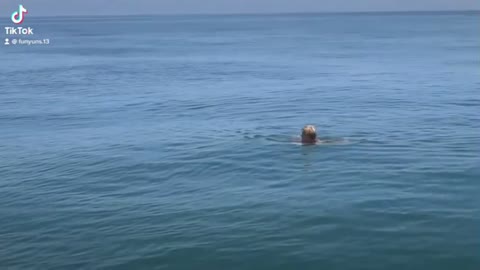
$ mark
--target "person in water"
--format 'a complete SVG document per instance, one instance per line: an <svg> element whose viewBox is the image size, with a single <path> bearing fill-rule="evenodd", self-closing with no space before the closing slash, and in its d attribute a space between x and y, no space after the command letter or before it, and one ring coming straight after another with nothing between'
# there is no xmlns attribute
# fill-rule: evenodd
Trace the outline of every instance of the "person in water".
<svg viewBox="0 0 480 270"><path fill-rule="evenodd" d="M315 126L311 125L306 125L302 130L301 138L301 142L305 144L314 144L318 142L317 135L316 131Z"/></svg>

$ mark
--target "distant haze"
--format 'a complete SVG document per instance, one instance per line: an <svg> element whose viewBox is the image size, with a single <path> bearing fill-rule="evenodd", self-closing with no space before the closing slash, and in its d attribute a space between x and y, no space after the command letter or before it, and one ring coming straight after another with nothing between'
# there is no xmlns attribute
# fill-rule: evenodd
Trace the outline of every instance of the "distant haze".
<svg viewBox="0 0 480 270"><path fill-rule="evenodd" d="M2 0L0 4L0 17L7 17L20 4L26 5L31 16L68 15L117 15L140 14L207 14L238 13L278 13L301 12L350 12L373 11L427 11L450 10L480 10L480 1L476 0L68 0L26 0L22 1L12 0Z"/></svg>

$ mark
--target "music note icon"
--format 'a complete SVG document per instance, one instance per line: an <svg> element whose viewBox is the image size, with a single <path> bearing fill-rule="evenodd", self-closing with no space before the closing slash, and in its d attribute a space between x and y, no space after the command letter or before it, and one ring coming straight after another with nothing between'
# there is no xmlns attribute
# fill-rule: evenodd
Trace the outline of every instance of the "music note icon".
<svg viewBox="0 0 480 270"><path fill-rule="evenodd" d="M23 5L19 5L19 7L18 11L13 12L11 16L11 19L13 23L17 24L21 24L24 20L24 14L27 14L28 12L26 8Z"/></svg>

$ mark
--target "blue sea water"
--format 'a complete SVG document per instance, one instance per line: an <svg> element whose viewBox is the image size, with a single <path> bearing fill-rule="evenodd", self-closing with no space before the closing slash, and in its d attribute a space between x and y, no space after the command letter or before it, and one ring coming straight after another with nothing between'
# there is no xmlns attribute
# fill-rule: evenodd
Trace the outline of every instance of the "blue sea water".
<svg viewBox="0 0 480 270"><path fill-rule="evenodd" d="M216 16L147 16L47 18L27 17L23 26L35 27L35 38L50 38L50 46L2 46L0 52L0 269L392 269L480 270L480 42L479 13L369 13L357 14L257 15ZM292 142L305 124L316 124L321 138L342 142L304 147Z"/></svg>

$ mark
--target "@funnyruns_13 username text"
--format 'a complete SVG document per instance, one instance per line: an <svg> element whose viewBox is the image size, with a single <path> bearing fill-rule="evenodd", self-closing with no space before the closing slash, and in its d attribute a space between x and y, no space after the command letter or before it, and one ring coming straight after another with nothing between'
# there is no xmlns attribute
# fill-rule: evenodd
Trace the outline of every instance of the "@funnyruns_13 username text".
<svg viewBox="0 0 480 270"><path fill-rule="evenodd" d="M5 40L5 45L29 45L27 46L34 45L48 45L50 44L50 40L48 39L15 39L9 40L8 38L6 39Z"/></svg>

